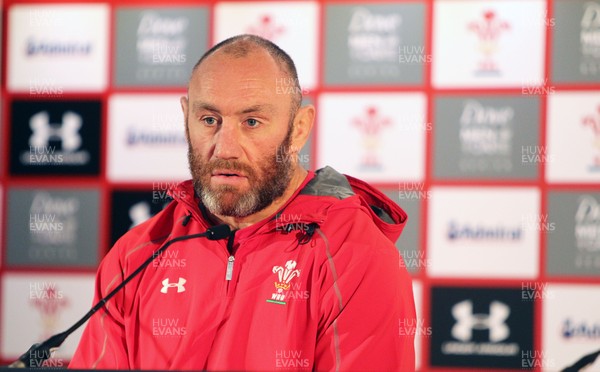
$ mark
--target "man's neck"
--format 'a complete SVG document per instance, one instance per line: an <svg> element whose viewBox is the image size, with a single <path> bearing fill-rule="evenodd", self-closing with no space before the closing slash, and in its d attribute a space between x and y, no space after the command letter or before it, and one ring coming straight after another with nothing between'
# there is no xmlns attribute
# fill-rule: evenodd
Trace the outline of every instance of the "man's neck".
<svg viewBox="0 0 600 372"><path fill-rule="evenodd" d="M207 211L211 218L218 223L224 223L230 226L232 230L241 229L252 225L268 217L273 214L283 206L292 196L305 179L308 172L300 166L296 166L289 184L281 197L275 199L267 208L245 217L240 217L222 216L211 213Z"/></svg>

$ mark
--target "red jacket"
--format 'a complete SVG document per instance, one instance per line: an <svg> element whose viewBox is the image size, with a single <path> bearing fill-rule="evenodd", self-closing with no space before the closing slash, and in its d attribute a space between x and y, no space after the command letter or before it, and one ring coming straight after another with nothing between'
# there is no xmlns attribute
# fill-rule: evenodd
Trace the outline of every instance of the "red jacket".
<svg viewBox="0 0 600 372"><path fill-rule="evenodd" d="M90 319L69 368L237 370L339 370L414 371L413 332L402 331L399 324L416 324L411 280L393 243L399 236L407 218L406 213L384 195L362 181L342 175L328 167L310 174L287 204L275 215L251 226L237 231L228 239L213 241L201 237L173 244ZM154 217L125 234L102 261L97 275L95 301L105 295L150 256L163 243L171 238L205 231L209 226L200 209L190 181L181 184L173 193L174 201Z"/></svg>

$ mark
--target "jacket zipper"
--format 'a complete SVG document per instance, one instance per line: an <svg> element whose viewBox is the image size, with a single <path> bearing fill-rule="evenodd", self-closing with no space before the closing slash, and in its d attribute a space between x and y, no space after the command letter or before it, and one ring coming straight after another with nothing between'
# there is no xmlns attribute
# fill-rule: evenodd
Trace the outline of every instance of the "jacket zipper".
<svg viewBox="0 0 600 372"><path fill-rule="evenodd" d="M230 281L232 278L233 274L233 270L235 258L232 254L228 258L225 280Z"/></svg>
<svg viewBox="0 0 600 372"><path fill-rule="evenodd" d="M233 274L235 259L233 251L234 240L235 234L235 230L231 232L228 238L227 245L227 251L229 255L227 261L226 271L225 275L226 285L226 295L229 295L230 288L232 277L233 279Z"/></svg>

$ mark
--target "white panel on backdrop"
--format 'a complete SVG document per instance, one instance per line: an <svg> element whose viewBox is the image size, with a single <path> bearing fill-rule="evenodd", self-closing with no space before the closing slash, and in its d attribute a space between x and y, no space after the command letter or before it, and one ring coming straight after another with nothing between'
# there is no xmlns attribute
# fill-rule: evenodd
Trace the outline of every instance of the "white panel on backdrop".
<svg viewBox="0 0 600 372"><path fill-rule="evenodd" d="M107 86L108 67L109 9L108 4L20 5L10 7L8 17L8 50L7 55L8 65L7 80L8 90L33 94L61 94L66 91L101 91Z"/></svg>
<svg viewBox="0 0 600 372"><path fill-rule="evenodd" d="M181 94L115 94L109 100L108 178L113 181L131 182L172 181L181 181L190 177L187 158L187 144L185 136L184 118L179 101Z"/></svg>
<svg viewBox="0 0 600 372"><path fill-rule="evenodd" d="M547 148L548 158L546 172L547 182L558 183L578 182L585 183L600 183L600 93L594 92L556 92L548 97L547 128Z"/></svg>
<svg viewBox="0 0 600 372"><path fill-rule="evenodd" d="M436 0L434 4L432 74L433 85L439 88L466 87L519 87L543 84L546 17L545 1L539 0L450 1Z"/></svg>
<svg viewBox="0 0 600 372"><path fill-rule="evenodd" d="M600 347L600 285L587 285L549 284L545 283L538 290L539 296L543 301L542 351L539 356L538 366L544 371L557 371L571 365L585 355L597 351ZM595 363L584 370L587 372L600 371L600 358Z"/></svg>
<svg viewBox="0 0 600 372"><path fill-rule="evenodd" d="M54 334L65 331L77 321L91 308L94 291L94 274L53 274L5 273L2 278L2 325L1 329L2 345L1 355L3 359L14 360L27 351L32 344L46 339ZM70 359L75 351L83 330L83 326L71 335L53 355L53 360L47 362L46 367L67 368L66 360Z"/></svg>
<svg viewBox="0 0 600 372"><path fill-rule="evenodd" d="M317 83L317 61L319 22L318 4L316 2L305 1L299 2L219 2L215 5L214 16L214 44L239 34L256 34L272 41L289 54L294 61L298 74L300 84L303 90L309 90L315 87Z"/></svg>
<svg viewBox="0 0 600 372"><path fill-rule="evenodd" d="M317 159L318 167L328 165L343 173L372 182L420 181L424 178L425 156L425 133L432 128L426 119L426 99L423 93L341 93L337 94L322 94L319 99L317 129L318 154Z"/></svg>
<svg viewBox="0 0 600 372"><path fill-rule="evenodd" d="M536 188L466 187L432 187L428 215L428 237L427 252L429 260L428 273L434 277L523 278L534 278L538 275L540 226L539 222L540 194Z"/></svg>

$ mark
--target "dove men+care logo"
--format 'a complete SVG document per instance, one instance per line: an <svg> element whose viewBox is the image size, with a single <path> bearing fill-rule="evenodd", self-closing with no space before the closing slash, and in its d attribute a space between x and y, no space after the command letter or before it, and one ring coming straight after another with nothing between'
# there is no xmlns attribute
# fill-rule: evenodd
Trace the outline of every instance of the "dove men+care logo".
<svg viewBox="0 0 600 372"><path fill-rule="evenodd" d="M97 101L24 101L14 100L11 106L11 136L10 167L11 174L18 175L95 175L99 174L101 109L101 103Z"/></svg>

